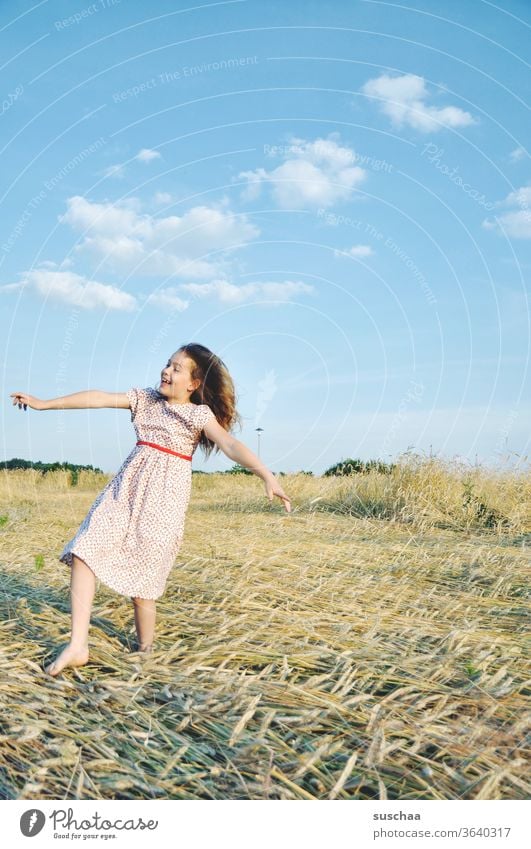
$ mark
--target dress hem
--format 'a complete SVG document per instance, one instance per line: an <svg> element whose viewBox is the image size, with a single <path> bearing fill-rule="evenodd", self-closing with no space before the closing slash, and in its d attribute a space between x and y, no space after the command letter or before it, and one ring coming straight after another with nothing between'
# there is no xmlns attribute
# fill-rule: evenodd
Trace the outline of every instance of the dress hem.
<svg viewBox="0 0 531 849"><path fill-rule="evenodd" d="M78 554L74 548L70 548L59 556L59 560L72 568L72 555L76 556L86 564L88 568L92 571L96 579L105 586L115 592L125 597L133 598L135 597L147 600L157 600L165 593L165 587L160 594L154 597L128 591L126 592L111 584L105 579L101 578L99 574L90 565L84 556Z"/></svg>

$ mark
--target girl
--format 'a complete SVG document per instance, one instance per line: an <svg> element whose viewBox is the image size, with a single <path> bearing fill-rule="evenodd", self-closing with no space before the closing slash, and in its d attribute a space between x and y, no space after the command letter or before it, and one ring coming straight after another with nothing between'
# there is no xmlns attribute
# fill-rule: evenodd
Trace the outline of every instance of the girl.
<svg viewBox="0 0 531 849"><path fill-rule="evenodd" d="M191 460L196 447L201 444L207 458L214 448L261 477L270 503L274 495L282 499L287 512L291 512L291 503L274 476L246 446L228 433L233 423L242 421L235 407L235 394L233 381L223 361L202 344L190 343L181 346L166 363L157 389L133 388L122 394L89 390L46 401L21 392L10 393L15 406L40 410L112 407L130 409L137 438L136 444L116 474L97 497L75 536L65 546L59 559L71 568L71 641L45 670L54 677L65 667L85 665L89 658L88 635L96 578L119 593L132 598L139 652L152 651L156 613L155 602L164 592L166 581L182 541L185 517L191 490Z"/></svg>

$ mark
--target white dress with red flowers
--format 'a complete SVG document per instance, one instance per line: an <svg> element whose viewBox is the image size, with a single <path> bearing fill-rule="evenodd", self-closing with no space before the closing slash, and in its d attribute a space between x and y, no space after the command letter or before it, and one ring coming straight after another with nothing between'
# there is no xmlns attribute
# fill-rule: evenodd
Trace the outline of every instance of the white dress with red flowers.
<svg viewBox="0 0 531 849"><path fill-rule="evenodd" d="M191 461L147 445L135 445L116 474L97 497L76 534L65 546L59 558L62 563L72 566L72 553L84 560L101 582L123 595L148 599L161 597L182 541L186 513L191 491ZM130 401L131 417L138 440L149 442L189 456L193 455L205 424L216 416L207 404L170 404L157 390L150 388L132 388L126 393Z"/></svg>

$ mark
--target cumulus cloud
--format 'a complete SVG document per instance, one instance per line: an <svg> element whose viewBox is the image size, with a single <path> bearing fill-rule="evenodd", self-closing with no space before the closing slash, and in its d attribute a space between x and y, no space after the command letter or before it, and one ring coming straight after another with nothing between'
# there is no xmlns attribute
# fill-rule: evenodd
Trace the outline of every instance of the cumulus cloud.
<svg viewBox="0 0 531 849"><path fill-rule="evenodd" d="M158 306L164 309L168 308L174 310L181 312L187 309L190 302L180 297L178 291L175 287L166 287L150 294L146 299L146 303Z"/></svg>
<svg viewBox="0 0 531 849"><path fill-rule="evenodd" d="M256 298L263 300L289 301L292 296L304 293L310 293L314 291L313 287L301 281L293 281L253 282L237 285L223 279L201 284L197 283L182 284L179 288L188 292L194 297L199 298L211 299L215 298L224 304L238 304Z"/></svg>
<svg viewBox="0 0 531 849"><path fill-rule="evenodd" d="M169 204L172 200L172 195L167 192L156 192L153 198L154 203L158 205L165 205Z"/></svg>
<svg viewBox="0 0 531 849"><path fill-rule="evenodd" d="M263 168L258 168L258 169L240 172L237 178L247 180L247 185L241 193L241 199L244 201L252 201L259 197L262 187L262 183L268 180L269 178L268 172Z"/></svg>
<svg viewBox="0 0 531 849"><path fill-rule="evenodd" d="M359 244L344 250L334 250L334 256L343 256L347 255L353 257L365 257L373 255L373 250L371 246Z"/></svg>
<svg viewBox="0 0 531 849"><path fill-rule="evenodd" d="M314 293L314 287L301 281L278 281L256 282L237 285L225 279L218 279L204 283L183 283L176 286L167 286L140 298L145 304L157 307L164 311L173 310L184 312L190 305L190 298L214 301L226 305L235 305L256 299L263 302L286 302L296 295ZM88 280L82 276L71 272L53 271L43 268L22 273L20 281L0 286L0 293L7 293L31 287L41 295L88 310L100 308L122 311L133 311L139 308L135 297L112 286L95 281Z"/></svg>
<svg viewBox="0 0 531 849"><path fill-rule="evenodd" d="M109 177L121 179L125 177L127 167L126 163L116 163L105 168L102 173L104 177ZM160 152L147 148L141 148L138 152L132 159L134 161L138 161L144 163L148 163L154 160L162 158Z"/></svg>
<svg viewBox="0 0 531 849"><path fill-rule="evenodd" d="M361 91L370 97L376 98L381 111L390 118L395 127L399 128L405 124L423 132L435 132L448 127L456 128L468 126L476 123L476 119L469 113L455 106L438 107L430 105L426 102L429 97L424 78L413 74L406 74L394 77L384 74L366 82L362 87Z"/></svg>
<svg viewBox="0 0 531 849"><path fill-rule="evenodd" d="M520 146L513 150L510 154L510 158L511 162L516 162L520 161L525 158L528 154L525 148Z"/></svg>
<svg viewBox="0 0 531 849"><path fill-rule="evenodd" d="M88 310L102 307L111 310L131 312L137 308L137 303L135 297L113 286L88 279L71 271L54 271L43 268L22 272L20 282L5 285L2 289L6 291L25 288L34 288L40 295Z"/></svg>
<svg viewBox="0 0 531 849"><path fill-rule="evenodd" d="M160 152L150 149L146 148L142 148L136 155L134 158L139 161L147 163L153 160L162 158Z"/></svg>
<svg viewBox="0 0 531 849"><path fill-rule="evenodd" d="M25 285L24 281L14 282L15 283L4 284L0 286L0 293L6 294L13 291L17 291L23 289Z"/></svg>
<svg viewBox="0 0 531 849"><path fill-rule="evenodd" d="M65 270L73 265L73 263L70 257L64 257L59 263L54 261L48 260L42 260L37 263L37 267L40 269L46 269Z"/></svg>
<svg viewBox="0 0 531 849"><path fill-rule="evenodd" d="M223 255L211 260L203 260L201 255L218 250L224 254L232 248L248 242L259 234L259 229L249 222L245 215L233 215L229 211L206 206L196 206L181 216L156 217L142 212L138 199L133 199L115 204L107 202L99 203L92 202L81 196L72 196L67 201L67 212L59 218L84 235L76 250L89 253L112 271L121 274L133 273L145 276L173 276L197 279L212 278L224 272L226 262Z"/></svg>
<svg viewBox="0 0 531 849"><path fill-rule="evenodd" d="M313 141L292 137L289 144L279 148L284 160L280 165L269 171L262 167L249 171L240 172L237 178L247 180L247 185L242 195L242 200L255 200L260 194L263 185L269 184L275 201L281 208L302 208L327 207L337 202L350 199L354 191L366 178L367 172L356 164L356 154L352 149L337 143L338 133L332 133L326 139L318 138Z"/></svg>
<svg viewBox="0 0 531 849"><path fill-rule="evenodd" d="M125 166L122 164L114 164L109 166L103 170L103 177L109 177L118 178L120 179L125 177Z"/></svg>
<svg viewBox="0 0 531 849"><path fill-rule="evenodd" d="M522 187L512 192L502 201L497 204L502 210L501 214L494 219L485 219L481 225L486 229L496 230L514 238L531 239L531 184ZM509 211L503 212L504 208Z"/></svg>

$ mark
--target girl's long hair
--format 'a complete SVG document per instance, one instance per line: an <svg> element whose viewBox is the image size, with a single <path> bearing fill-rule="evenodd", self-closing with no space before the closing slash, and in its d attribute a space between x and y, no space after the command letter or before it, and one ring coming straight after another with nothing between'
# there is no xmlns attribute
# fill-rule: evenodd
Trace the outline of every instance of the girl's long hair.
<svg viewBox="0 0 531 849"><path fill-rule="evenodd" d="M224 362L219 357L206 347L198 343L187 343L179 347L176 353L184 353L191 361L191 374L192 380L199 379L202 384L190 395L190 400L196 404L206 404L211 408L218 422L225 430L231 431L236 423L242 428L242 419L236 408L236 394L233 380ZM203 431L198 444L203 448L207 460L212 451L216 454L220 450L216 443L210 440Z"/></svg>

